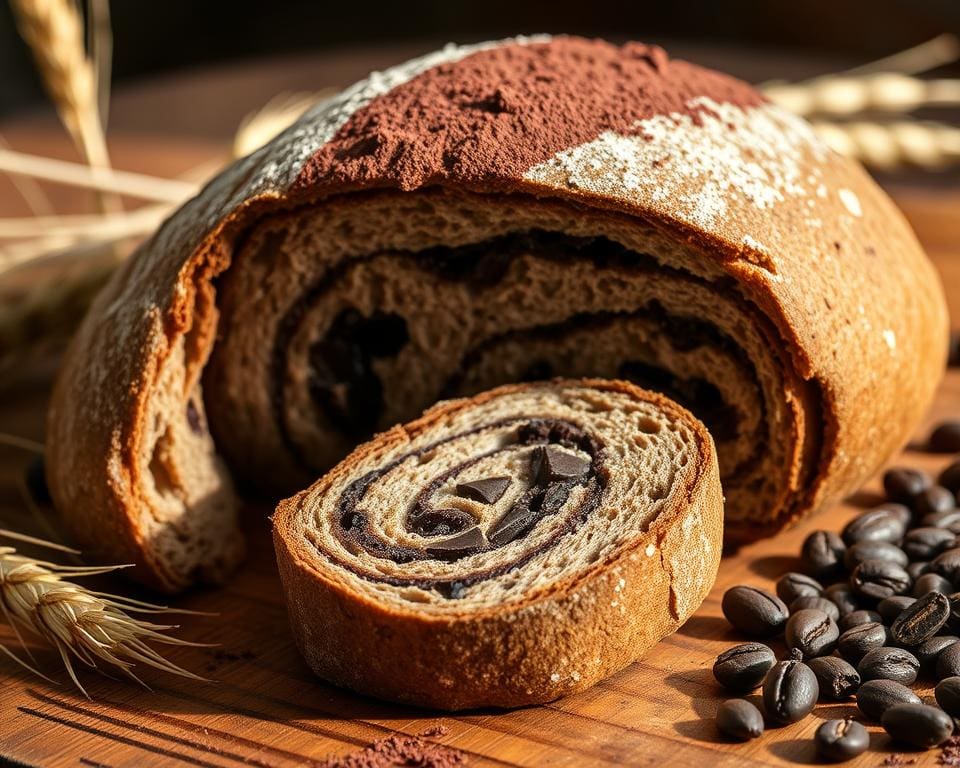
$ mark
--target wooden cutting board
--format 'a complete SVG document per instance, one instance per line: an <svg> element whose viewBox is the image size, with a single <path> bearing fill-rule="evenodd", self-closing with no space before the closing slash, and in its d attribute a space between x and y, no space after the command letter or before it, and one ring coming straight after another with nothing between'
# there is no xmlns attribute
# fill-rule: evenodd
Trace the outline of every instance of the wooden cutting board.
<svg viewBox="0 0 960 768"><path fill-rule="evenodd" d="M876 501L876 480L847 503L827 511L788 532L723 558L716 586L701 609L678 633L660 643L644 660L582 694L544 706L509 712L479 711L454 716L381 703L338 690L314 679L292 643L268 534L267 509L247 509L244 520L252 550L245 566L228 587L191 594L175 601L176 607L217 612L218 616L182 617L177 636L216 647L168 650L171 660L212 680L204 684L146 672L151 691L83 672L82 679L93 700L83 698L58 671L56 687L0 658L0 764L58 766L134 766L184 764L203 767L249 765L265 768L309 764L359 749L395 733L416 734L440 724L445 732L429 739L460 749L471 766L711 765L785 765L817 762L810 738L823 720L857 713L853 704L823 704L802 723L770 731L749 745L733 745L718 737L711 719L721 699L710 672L714 656L736 641L719 612L724 589L739 582L769 587L777 575L793 567L801 539L813 528L839 529L857 510ZM893 189L945 279L955 324L960 322L960 188L941 187ZM128 132L113 148L118 167L173 173L221 150L223 143L196 136L165 137ZM0 431L40 440L52 364L7 386L0 397ZM40 532L37 521L26 512L18 487L31 455L0 447L0 524ZM64 152L62 141L44 118L5 127L4 133L17 148ZM918 441L937 419L960 416L960 370L948 374L931 415L917 434ZM853 765L878 766L894 750L880 728L871 727L872 750ZM936 471L946 460L910 450L898 460ZM165 111L140 91L126 102L142 122L145 103ZM0 213L19 216L11 191L0 187ZM45 670L60 670L52 653L39 650L36 659ZM119 578L108 583L110 589L149 599ZM936 765L937 750L915 757L918 765ZM218 81L227 90L244 81L235 73ZM0 626L0 642L13 645L11 634ZM348 72L358 75L368 62L362 61ZM181 99L183 93L167 83L163 87ZM275 77L263 90L281 90Z"/></svg>

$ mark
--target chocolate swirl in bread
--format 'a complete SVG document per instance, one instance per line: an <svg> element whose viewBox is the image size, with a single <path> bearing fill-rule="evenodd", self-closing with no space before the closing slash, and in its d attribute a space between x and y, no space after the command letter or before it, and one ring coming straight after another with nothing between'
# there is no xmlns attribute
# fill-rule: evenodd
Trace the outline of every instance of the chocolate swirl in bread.
<svg viewBox="0 0 960 768"><path fill-rule="evenodd" d="M363 445L308 490L281 504L274 518L275 543L296 638L312 667L325 679L382 697L446 708L520 705L543 701L583 688L635 659L692 613L710 588L719 561L722 533L722 502L714 448L704 428L676 404L623 382L557 380L547 383L507 386L470 399L444 402L413 423L391 429Z"/></svg>
<svg viewBox="0 0 960 768"><path fill-rule="evenodd" d="M621 46L572 38L532 38L445 50L373 76L312 110L271 144L231 167L169 220L117 275L86 319L64 363L49 416L49 481L59 508L83 545L112 560L137 562L137 575L168 591L223 576L240 556L232 477L273 494L300 489L371 433L413 417L441 397L471 394L506 381L584 375L626 378L669 394L698 413L715 435L727 499L727 537L734 542L766 534L854 488L902 445L929 403L945 359L947 324L942 288L905 221L860 167L826 150L803 121L769 104L748 85L637 44Z"/></svg>

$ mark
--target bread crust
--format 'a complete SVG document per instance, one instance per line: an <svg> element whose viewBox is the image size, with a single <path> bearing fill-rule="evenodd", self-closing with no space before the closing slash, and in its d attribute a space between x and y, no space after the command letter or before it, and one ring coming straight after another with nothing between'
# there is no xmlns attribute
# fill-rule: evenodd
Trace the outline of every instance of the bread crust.
<svg viewBox="0 0 960 768"><path fill-rule="evenodd" d="M569 384L620 393L650 403L691 428L696 440L689 453L695 467L682 487L674 488L667 507L642 531L577 577L560 580L516 602L466 613L436 615L412 609L402 610L351 590L305 541L297 524L303 499L328 487L371 454L377 455L393 444L403 445L456 412L537 385L507 385L470 398L442 402L413 422L383 433L359 448L309 489L280 503L273 519L274 543L294 638L312 669L325 680L369 695L405 703L450 710L484 707L513 707L544 702L585 689L634 662L661 639L676 630L699 606L714 582L722 548L723 500L715 451L711 437L701 423L674 402L625 382L604 380L556 381L557 385ZM700 568L692 567L691 550L704 553Z"/></svg>
<svg viewBox="0 0 960 768"><path fill-rule="evenodd" d="M722 267L746 298L768 316L797 375L813 384L821 399L822 424L811 425L811 446L817 471L791 510L771 510L771 530L853 490L904 444L930 402L945 364L948 324L942 286L903 217L862 168L824 148L803 121L767 104L741 106L724 103L731 80L712 74L712 79L684 81L678 86L705 110L697 117L652 114L632 137L605 130L585 146L568 147L533 167L483 166L483 152L470 168L453 164L425 177L425 186L481 195L541 198L634 216L701 249L704 260ZM114 276L95 302L63 360L48 418L48 481L57 506L79 543L104 559L136 563L135 577L165 591L177 591L199 579L218 581L236 563L242 550L237 531L221 531L197 544L196 566L176 568L154 540L167 524L149 494L152 420L173 418L154 409L164 375L177 365L184 398L196 384L216 336L215 276L228 268L238 240L262 215L359 191L390 187L415 193L393 170L375 171L347 153L335 172L319 173L316 158L366 137L350 134L349 121L404 84L414 90L419 79L461 60L480 70L493 51L530 47L545 56L579 41L540 39L489 44L473 49L448 49L363 82L313 110L271 144L225 170L160 228ZM690 165L709 157L738 171L733 175ZM510 139L536 143L535 135ZM769 152L754 161L759 146Z"/></svg>

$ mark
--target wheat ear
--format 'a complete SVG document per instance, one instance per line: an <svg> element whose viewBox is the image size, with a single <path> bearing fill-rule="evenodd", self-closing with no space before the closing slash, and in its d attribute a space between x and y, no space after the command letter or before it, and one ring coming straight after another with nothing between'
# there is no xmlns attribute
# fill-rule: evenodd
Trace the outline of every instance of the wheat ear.
<svg viewBox="0 0 960 768"><path fill-rule="evenodd" d="M85 48L84 24L77 7L71 0L10 0L20 33L31 49L43 82L65 127L88 165L99 168L107 168L110 164L98 101L97 74L93 63L87 56ZM114 196L101 193L97 198L104 212L120 210L119 199Z"/></svg>
<svg viewBox="0 0 960 768"><path fill-rule="evenodd" d="M799 115L849 116L870 111L905 113L924 107L951 107L960 104L960 80L945 79L925 80L897 73L878 73L864 76L828 76L797 84L774 83L763 86L764 94L779 105Z"/></svg>
<svg viewBox="0 0 960 768"><path fill-rule="evenodd" d="M888 170L911 165L936 170L945 168L960 161L960 128L931 121L904 120L888 122L856 121L852 122L812 122L813 128L824 142L841 154L858 159L871 167Z"/></svg>
<svg viewBox="0 0 960 768"><path fill-rule="evenodd" d="M0 610L27 654L32 657L23 640L23 632L37 636L57 650L71 679L84 696L91 698L78 679L74 665L77 661L106 675L106 670L117 670L146 688L146 684L132 671L138 663L165 672L200 681L206 680L162 657L149 643L197 647L209 647L204 644L188 642L163 633L177 625L157 624L134 617L130 613L157 613L169 611L166 607L91 590L68 579L109 573L128 566L91 567L87 566L65 566L30 558L20 554L12 547L0 545ZM0 530L0 536L37 543L46 543L11 531ZM37 670L4 647L4 653L38 674Z"/></svg>

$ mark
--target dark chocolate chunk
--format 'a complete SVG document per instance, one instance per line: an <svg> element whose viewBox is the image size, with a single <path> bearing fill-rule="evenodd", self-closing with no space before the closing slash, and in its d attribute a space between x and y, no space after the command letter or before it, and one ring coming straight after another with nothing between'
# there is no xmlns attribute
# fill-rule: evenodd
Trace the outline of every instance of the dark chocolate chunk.
<svg viewBox="0 0 960 768"><path fill-rule="evenodd" d="M586 473L590 466L590 461L551 445L536 449L533 458L533 471L539 482L550 482L560 480L571 480L580 478Z"/></svg>
<svg viewBox="0 0 960 768"><path fill-rule="evenodd" d="M384 406L383 386L373 367L373 359L396 355L408 341L406 322L401 316L377 311L367 318L353 307L342 310L333 321L325 336L311 345L308 353L311 369L307 384L310 396L334 427L351 437L366 437L374 430L382 414Z"/></svg>
<svg viewBox="0 0 960 768"><path fill-rule="evenodd" d="M418 515L411 520L411 530L422 536L438 536L459 533L474 525L476 521L473 516L464 510L456 509L438 509L429 510Z"/></svg>
<svg viewBox="0 0 960 768"><path fill-rule="evenodd" d="M505 476L480 479L458 484L456 488L457 494L474 500L489 504L497 502L504 494L511 484L512 480Z"/></svg>
<svg viewBox="0 0 960 768"><path fill-rule="evenodd" d="M487 543L486 538L478 526L474 526L450 538L431 543L426 549L428 554L440 557L457 557L474 552L484 547Z"/></svg>
<svg viewBox="0 0 960 768"><path fill-rule="evenodd" d="M202 420L195 401L192 398L187 401L186 410L186 417L188 425L193 433L197 435L202 435L204 431Z"/></svg>
<svg viewBox="0 0 960 768"><path fill-rule="evenodd" d="M537 514L527 506L517 503L501 517L488 532L489 541L497 546L501 546L515 539L529 527L537 519Z"/></svg>
<svg viewBox="0 0 960 768"><path fill-rule="evenodd" d="M440 582L435 585L435 589L443 596L448 599L458 599L462 598L468 585L460 581L454 581L450 582Z"/></svg>

